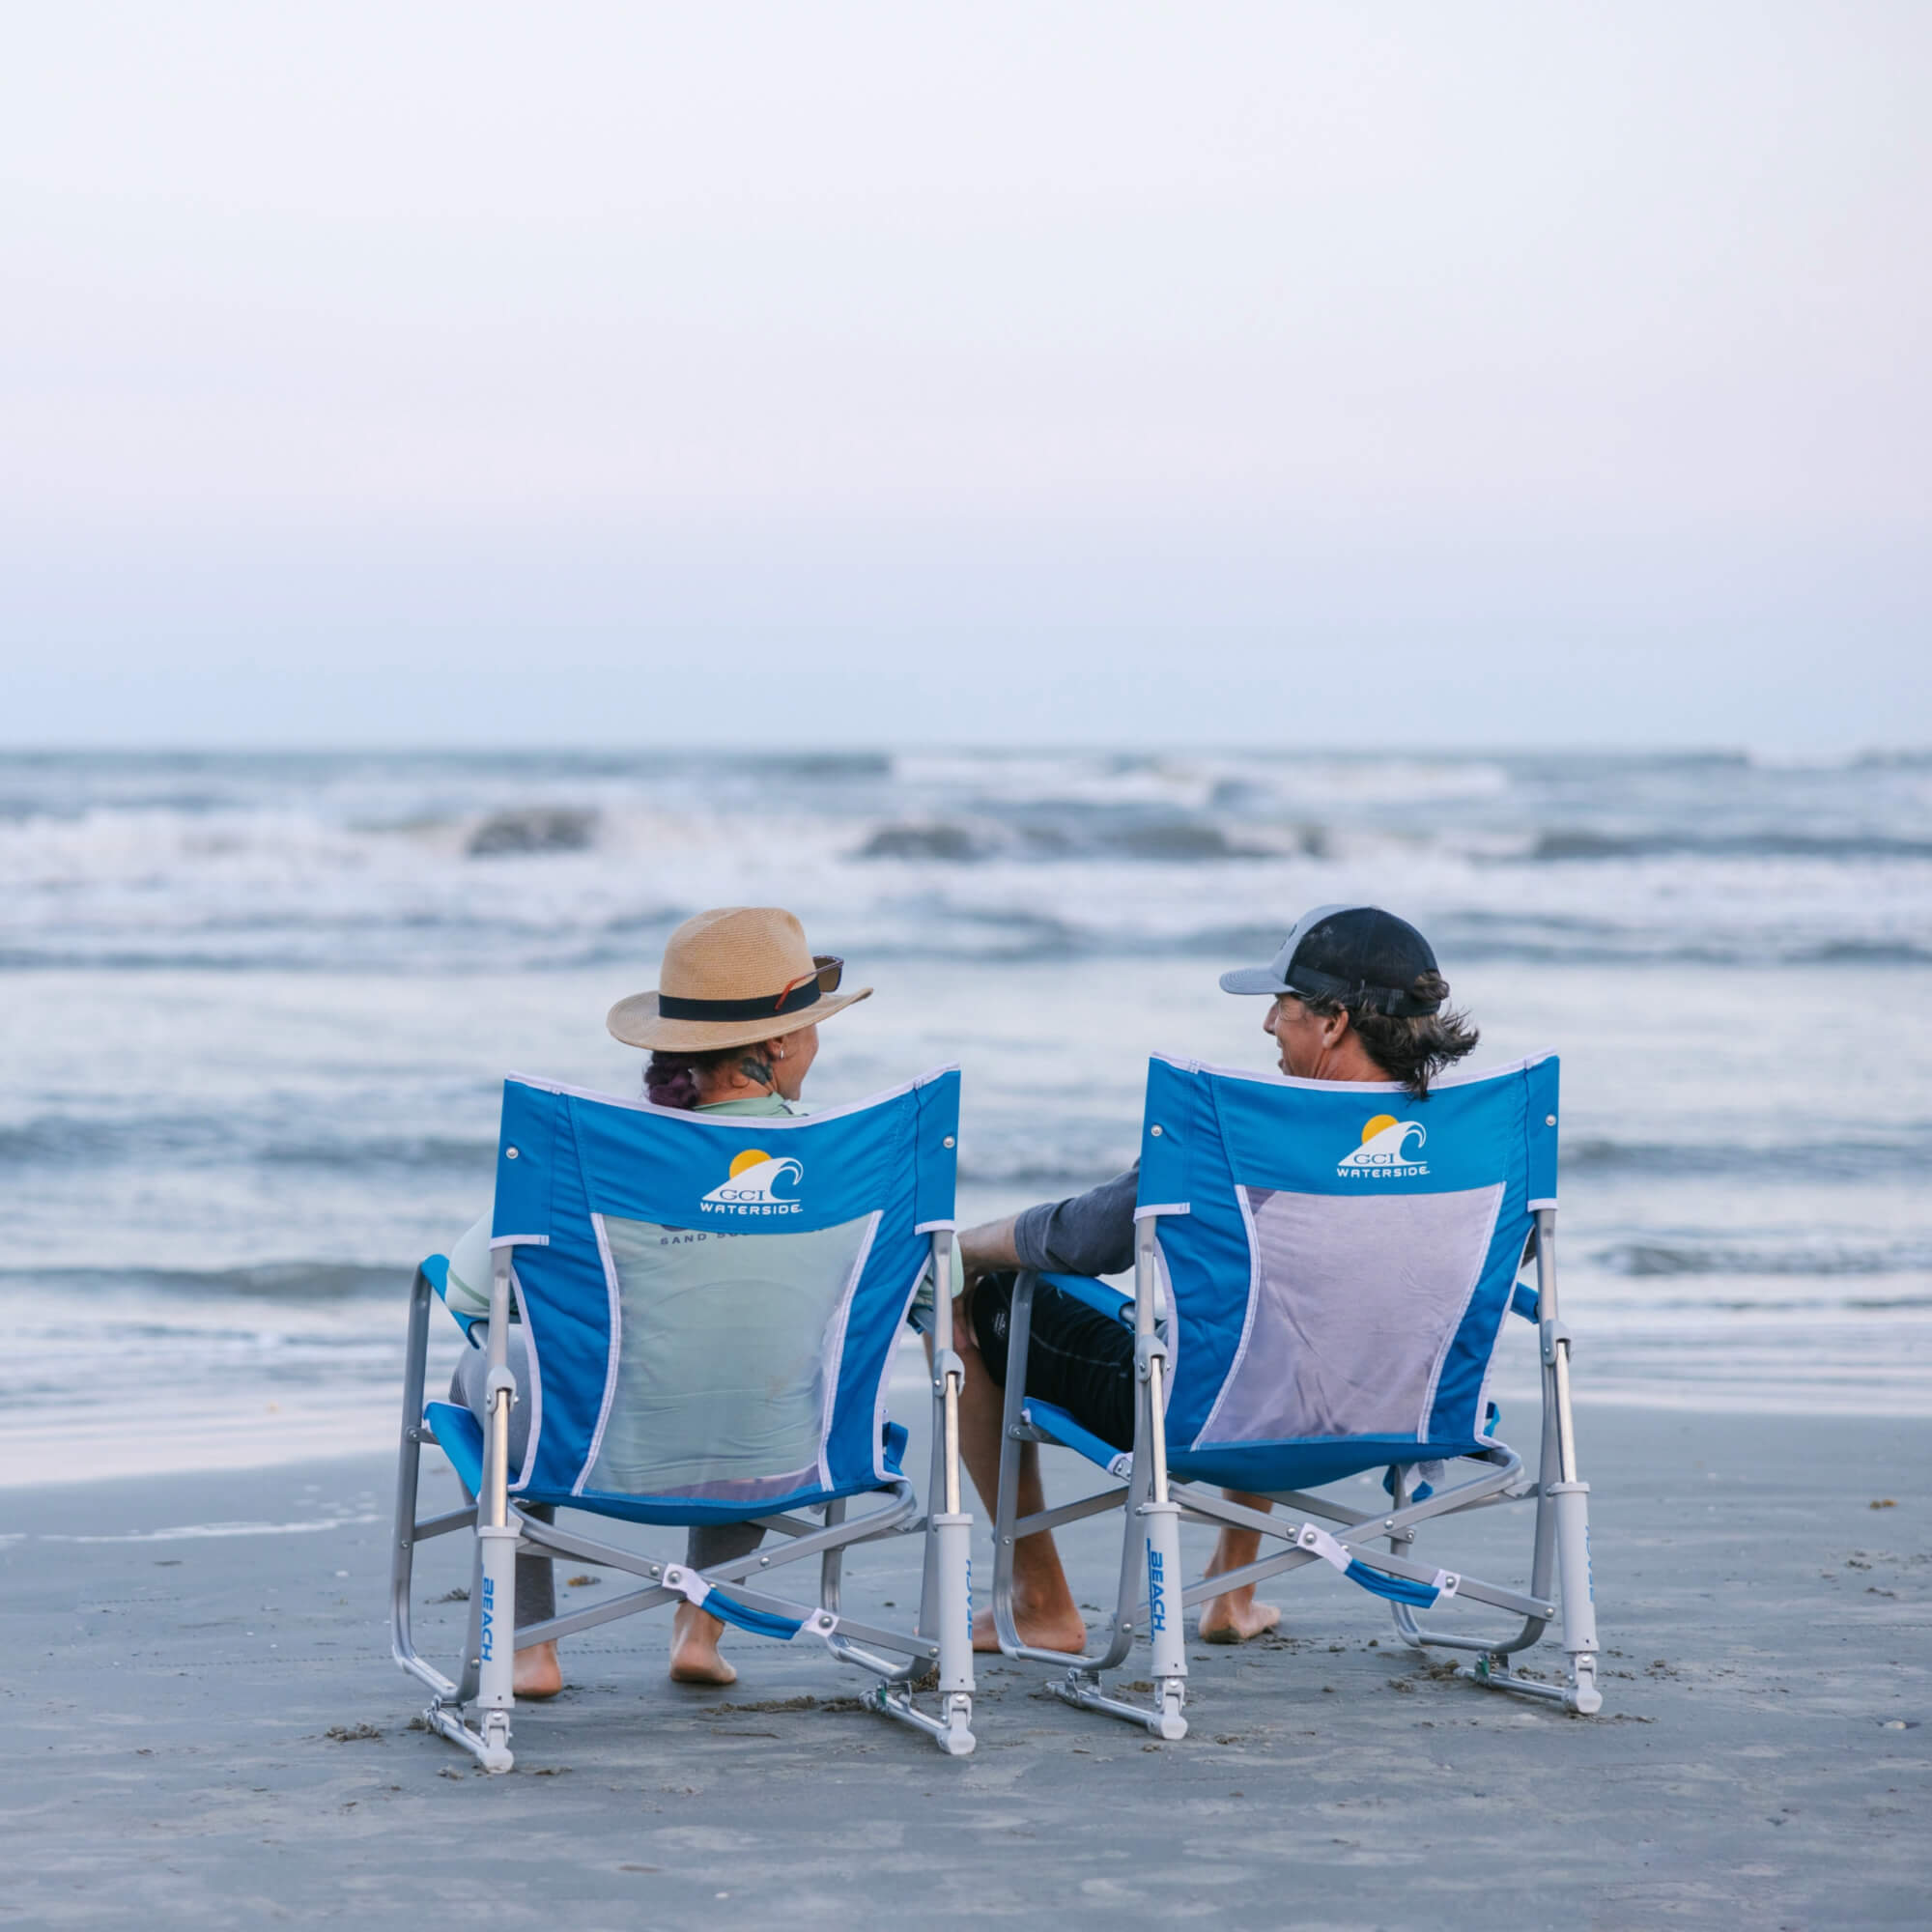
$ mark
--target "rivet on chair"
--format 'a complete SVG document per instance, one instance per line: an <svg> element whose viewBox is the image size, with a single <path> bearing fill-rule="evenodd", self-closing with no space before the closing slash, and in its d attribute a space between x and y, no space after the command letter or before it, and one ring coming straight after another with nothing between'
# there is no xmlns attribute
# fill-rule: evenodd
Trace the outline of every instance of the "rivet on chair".
<svg viewBox="0 0 1932 1932"><path fill-rule="evenodd" d="M1162 1127L1157 1123L1150 1127L1150 1133L1151 1137L1161 1137L1163 1133Z"/></svg>
<svg viewBox="0 0 1932 1932"><path fill-rule="evenodd" d="M1553 1127L1557 1124L1555 1114L1550 1114L1546 1117L1546 1125Z"/></svg>
<svg viewBox="0 0 1932 1932"><path fill-rule="evenodd" d="M955 1148L955 1138L952 1136L948 1136L944 1138L943 1144L945 1148L950 1150Z"/></svg>
<svg viewBox="0 0 1932 1932"><path fill-rule="evenodd" d="M506 1158L513 1160L519 1157L519 1150L513 1146L506 1149L505 1153Z"/></svg>

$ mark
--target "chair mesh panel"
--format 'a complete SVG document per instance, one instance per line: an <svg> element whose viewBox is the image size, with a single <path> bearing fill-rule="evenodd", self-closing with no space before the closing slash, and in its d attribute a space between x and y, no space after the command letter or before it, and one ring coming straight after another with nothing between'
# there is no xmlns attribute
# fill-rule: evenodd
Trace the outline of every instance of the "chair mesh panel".
<svg viewBox="0 0 1932 1932"><path fill-rule="evenodd" d="M1485 1263L1504 1192L1500 1184L1463 1191L1363 1198L1244 1187L1256 1269L1249 1338L1199 1439L1223 1443L1358 1435L1427 1435L1429 1407L1440 1363L1461 1322Z"/></svg>
<svg viewBox="0 0 1932 1932"><path fill-rule="evenodd" d="M747 1500L786 1495L815 1481L829 1409L827 1369L875 1217L867 1216L816 1231L739 1236L607 1216L601 1219L619 1303L620 1335L612 1401L588 1487L603 1492Z"/></svg>

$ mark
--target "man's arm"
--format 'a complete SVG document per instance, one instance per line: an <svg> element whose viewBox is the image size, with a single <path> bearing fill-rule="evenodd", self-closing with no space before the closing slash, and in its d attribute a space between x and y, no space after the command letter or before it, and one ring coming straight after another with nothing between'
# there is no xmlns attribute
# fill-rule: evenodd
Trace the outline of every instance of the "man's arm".
<svg viewBox="0 0 1932 1932"><path fill-rule="evenodd" d="M957 1238L959 1255L968 1279L1001 1269L1017 1269L1021 1264L1012 1239L1019 1216L1013 1215L961 1232Z"/></svg>
<svg viewBox="0 0 1932 1932"><path fill-rule="evenodd" d="M1091 1275L1122 1272L1133 1265L1134 1242L1133 1214L1138 1183L1138 1165L1084 1194L1056 1203L1039 1204L1013 1216L968 1230L958 1237L962 1261L969 1276L1005 1267Z"/></svg>

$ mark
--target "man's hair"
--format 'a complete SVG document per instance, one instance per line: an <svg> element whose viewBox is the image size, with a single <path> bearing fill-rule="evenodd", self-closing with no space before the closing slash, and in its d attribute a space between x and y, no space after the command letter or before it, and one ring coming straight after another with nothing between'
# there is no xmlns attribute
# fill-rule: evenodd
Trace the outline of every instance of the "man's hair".
<svg viewBox="0 0 1932 1932"><path fill-rule="evenodd" d="M1295 996L1316 1014L1329 1016L1346 1011L1366 1051L1387 1077L1404 1085L1412 1100L1426 1100L1431 1080L1445 1067L1463 1058L1477 1045L1480 1036L1465 1013L1448 1009L1449 984L1438 972L1426 971L1417 976L1406 990L1416 999L1442 1003L1434 1013L1416 1016L1388 1015L1375 1009L1363 995L1346 998Z"/></svg>

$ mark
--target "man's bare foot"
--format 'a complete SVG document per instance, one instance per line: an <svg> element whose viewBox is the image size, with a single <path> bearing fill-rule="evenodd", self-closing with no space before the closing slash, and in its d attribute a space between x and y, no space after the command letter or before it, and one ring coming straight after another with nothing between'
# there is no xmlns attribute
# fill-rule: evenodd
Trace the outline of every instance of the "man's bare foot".
<svg viewBox="0 0 1932 1932"><path fill-rule="evenodd" d="M1202 1641L1219 1644L1238 1644L1264 1634L1277 1626L1280 1619L1279 1606L1254 1601L1254 1585L1249 1585L1211 1600L1204 1606L1198 1633Z"/></svg>
<svg viewBox="0 0 1932 1932"><path fill-rule="evenodd" d="M1022 1642L1031 1647L1072 1653L1084 1651L1087 1629L1076 1608L1069 1602L1059 1611L1042 1615L1033 1612L1028 1605L1016 1603L1014 1608L1016 1630ZM978 1613L973 1626L973 1650L979 1653L998 1653L1000 1645L991 1609Z"/></svg>
<svg viewBox="0 0 1932 1932"><path fill-rule="evenodd" d="M556 1695L564 1686L554 1640L533 1645L517 1651L514 1658L513 1691L519 1699L540 1701Z"/></svg>
<svg viewBox="0 0 1932 1932"><path fill-rule="evenodd" d="M721 1687L737 1682L736 1669L720 1655L718 1646L725 1625L689 1603L674 1611L669 1662L669 1676L675 1683Z"/></svg>

